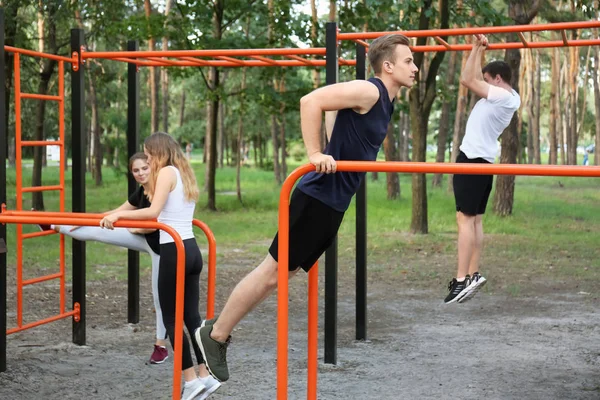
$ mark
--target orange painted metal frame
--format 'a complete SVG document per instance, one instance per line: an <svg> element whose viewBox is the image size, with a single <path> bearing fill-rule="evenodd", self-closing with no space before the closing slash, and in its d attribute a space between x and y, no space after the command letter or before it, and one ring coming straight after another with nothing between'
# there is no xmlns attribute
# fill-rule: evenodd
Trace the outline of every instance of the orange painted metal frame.
<svg viewBox="0 0 600 400"><path fill-rule="evenodd" d="M49 191L59 191L59 207L62 213L65 209L65 174L64 162L65 158L64 107L65 100L64 87L64 61L71 62L68 58L49 55L43 53L27 51L15 48L14 57L15 112L16 179L16 210L22 210L23 204L23 193ZM43 236L43 233L33 233L23 234L22 224L17 224L16 233L17 256L16 262L17 300L17 328L7 331L11 333L73 315L73 311L66 313L65 272L66 257L65 252L65 240L63 236L60 237L59 248L60 259L59 266L59 272L40 277L23 280L23 240ZM59 140L49 141L22 141L21 110L21 99L30 99L42 101L54 101L58 102L59 120ZM22 146L48 146L51 145L60 146L59 184L33 187L23 187L22 166ZM21 92L20 54L30 56L43 57L58 60L58 96L27 93ZM23 325L23 286L59 278L60 293L59 304L59 315L40 321Z"/></svg>
<svg viewBox="0 0 600 400"><path fill-rule="evenodd" d="M600 21L589 20L589 21L556 23L521 25L481 27L451 28L452 29L435 29L406 31L373 32L351 33L339 33L337 36L339 40L374 39L387 34L396 33L400 33L408 37L423 37L446 36L458 36L480 34L498 34L505 33L554 31L580 29L596 28L600 27Z"/></svg>
<svg viewBox="0 0 600 400"><path fill-rule="evenodd" d="M378 162L338 161L336 171L373 172L430 173L459 174L523 175L542 176L600 177L600 167L578 166L519 165L505 164L464 164L442 163L406 162ZM278 312L277 335L277 400L287 400L288 356L288 304L289 224L289 201L291 192L297 180L302 176L315 169L313 165L308 164L298 168L291 173L284 182L280 194L278 235L279 233L278 255ZM318 317L318 271L314 268L309 272L308 307L308 378L307 399L317 400L317 327Z"/></svg>
<svg viewBox="0 0 600 400"><path fill-rule="evenodd" d="M185 268L185 250L179 234L170 226L154 221L119 220L114 225L115 227L161 229L174 238L177 250L176 295L175 336L173 375L173 386L172 393L173 399L178 399L180 395L183 327L183 311ZM91 226L98 226L103 216L102 214L69 213L25 211L3 211L0 215L0 223L29 224L45 224ZM194 220L194 224L204 231L207 237L209 245L209 272L207 296L207 318L212 318L214 314L214 301L216 270L216 244L214 236L206 224L200 221ZM26 329L73 315L77 317L79 313L77 308L72 311L30 324L6 333L13 333L20 330Z"/></svg>
<svg viewBox="0 0 600 400"><path fill-rule="evenodd" d="M325 60L307 59L299 56L325 56L325 48L304 49L291 48L287 49L254 49L112 52L82 52L82 60L94 58L110 59L146 66L211 66L234 67L277 66L325 66ZM70 58L6 46L5 50L14 53L15 67L15 96L16 128L19 142L16 159L20 160L22 146L61 145L61 160L64 160L64 136L58 142L20 141L21 127L21 99L32 99L56 101L60 103L60 132L64 135L64 62L72 63L74 69L79 68L77 52ZM469 51L473 46L466 44L450 45L440 37L476 34L520 33L520 42L490 44L489 49L537 48L600 45L600 40L568 40L564 30L594 28L600 28L600 21L588 21L548 24L429 30L425 31L404 31L398 32L410 37L433 37L440 45L413 46L412 51ZM436 164L416 163L338 162L338 171L365 171L423 173L455 173L560 176L600 176L600 167L571 167L549 166ZM280 259L278 301L278 380L277 393L278 399L287 399L287 359L288 299L287 277L289 216L288 211L289 195L294 182L302 175L314 169L310 164L297 169L286 179L280 195L279 244ZM22 193L43 190L61 190L61 211L64 211L64 168L61 168L61 185L35 188L22 188L21 166L19 161L17 168L17 211L6 211L0 215L0 222L17 224L17 247L22 248L22 239L46 235L42 233L23 234L21 224L48 223L79 225L96 225L99 221L99 215L75 213L46 213L22 211ZM20 54L52 59L59 61L59 96L29 94L20 92ZM318 303L318 264L309 272L309 329L308 396L312 399L316 398L317 366L316 360ZM209 262L207 318L214 316L214 296L216 255L213 235L205 224L194 220L195 225L203 229L209 240ZM61 234L61 273L23 281L21 271L17 271L18 286L61 277L61 293L64 292L64 238ZM563 41L527 42L522 32L561 31ZM364 33L338 33L338 40L352 40L368 47L366 40L395 32L368 32ZM176 336L173 399L179 397L181 349ZM176 331L181 332L183 289L177 292ZM145 225L158 223L145 221L119 221L116 226L132 223L131 227L156 227ZM339 59L339 65L355 65L355 60ZM178 288L183 275L182 268L177 269ZM59 315L36 323L40 324L64 317ZM282 56L289 60L275 60L264 56ZM27 329L31 324L22 327L22 317L18 315L19 328ZM22 295L19 291L16 302L21 305ZM61 311L64 311L64 299L61 295ZM195 57L213 57L217 60L200 59ZM237 59L233 57L250 57L254 60ZM22 264L22 256L17 255L17 262ZM67 313L76 317L77 310ZM179 255L181 243L176 240ZM165 57L177 58L181 61L170 60Z"/></svg>

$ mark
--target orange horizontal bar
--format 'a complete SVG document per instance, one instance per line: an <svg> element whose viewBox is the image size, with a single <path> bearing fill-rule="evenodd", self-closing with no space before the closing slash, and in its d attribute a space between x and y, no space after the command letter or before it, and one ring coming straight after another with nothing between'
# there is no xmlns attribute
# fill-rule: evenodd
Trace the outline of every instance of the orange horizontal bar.
<svg viewBox="0 0 600 400"><path fill-rule="evenodd" d="M59 185L56 185L52 186L45 186L27 187L23 187L21 191L22 193L31 192L54 191L52 190L63 190L63 187Z"/></svg>
<svg viewBox="0 0 600 400"><path fill-rule="evenodd" d="M50 280L61 278L63 275L61 272L57 273L40 277L30 279L22 281L22 286L30 285Z"/></svg>
<svg viewBox="0 0 600 400"><path fill-rule="evenodd" d="M367 49L369 48L369 44L366 41L358 39L354 39L356 40L352 40L355 42L362 45L363 46Z"/></svg>
<svg viewBox="0 0 600 400"><path fill-rule="evenodd" d="M231 57L225 56L216 56L215 58L222 60L224 60L239 64L242 66L245 66L246 64L246 60L243 60Z"/></svg>
<svg viewBox="0 0 600 400"><path fill-rule="evenodd" d="M338 60L338 63L341 65L356 65L356 60L347 60L340 57Z"/></svg>
<svg viewBox="0 0 600 400"><path fill-rule="evenodd" d="M28 233L22 235L22 239L26 239L43 236L47 236L52 235L58 233L52 230L50 231L43 231Z"/></svg>
<svg viewBox="0 0 600 400"><path fill-rule="evenodd" d="M524 47L529 47L529 43L526 39L523 33L519 32L517 32L517 35L521 41L523 43Z"/></svg>
<svg viewBox="0 0 600 400"><path fill-rule="evenodd" d="M439 43L445 47L449 50L453 49L452 48L451 45L440 37L439 36L435 36L434 39Z"/></svg>
<svg viewBox="0 0 600 400"><path fill-rule="evenodd" d="M233 49L211 50L183 50L139 51L98 52L84 52L82 55L83 59L95 58L112 59L120 57L135 58L162 57L169 57L174 58L186 56L197 57L205 57L228 56L236 57L258 55L264 56L283 55L325 55L326 51L325 48L280 48L278 49Z"/></svg>
<svg viewBox="0 0 600 400"><path fill-rule="evenodd" d="M199 59L194 57L181 57L181 59L187 61L195 63L198 65L202 66L206 66L206 60Z"/></svg>
<svg viewBox="0 0 600 400"><path fill-rule="evenodd" d="M298 56L292 55L287 55L285 57L299 61L305 63L305 64L310 66L314 66L313 60L309 60Z"/></svg>
<svg viewBox="0 0 600 400"><path fill-rule="evenodd" d="M45 324L50 323L55 321L73 316L79 313L79 310L74 310L68 312L51 317L21 326L22 327L8 329L6 333L11 334L21 331L25 330Z"/></svg>
<svg viewBox="0 0 600 400"><path fill-rule="evenodd" d="M279 65L277 64L277 60L275 60L265 57L253 55L248 57L265 62L272 65L275 66Z"/></svg>
<svg viewBox="0 0 600 400"><path fill-rule="evenodd" d="M10 46L4 46L5 51L13 53L17 53L30 56L37 57L45 58L59 61L63 61L71 63L73 62L73 59L62 56L44 53L25 49L18 48Z"/></svg>
<svg viewBox="0 0 600 400"><path fill-rule="evenodd" d="M500 164L476 164L450 163L404 162L378 162L356 161L337 161L337 171L372 172L429 173L454 174L499 175L554 176L587 177L600 177L600 166L568 166L546 165ZM303 174L315 169L313 165L308 164L296 169L299 173Z"/></svg>
<svg viewBox="0 0 600 400"><path fill-rule="evenodd" d="M169 58L151 57L146 58L152 62L164 63L164 66L172 65L170 66L186 66L186 63L182 61L167 59Z"/></svg>
<svg viewBox="0 0 600 400"><path fill-rule="evenodd" d="M223 67L271 67L275 66L286 67L290 67L307 66L304 62L293 60L274 60L263 57L271 61L269 62L258 60L244 60L244 65L223 60L197 60L185 62L180 62L176 65L163 62L156 62L123 58L115 58L114 61L121 61L135 64L141 66L167 67L171 66L188 67L208 66ZM313 60L314 66L325 66L325 60ZM354 61L345 62L345 65L354 65ZM260 56L249 56L254 58Z"/></svg>
<svg viewBox="0 0 600 400"><path fill-rule="evenodd" d="M35 216L35 214L40 212L31 211L31 216L18 216L5 213L0 213L0 223L25 224L43 224L66 225L89 226L98 226L103 216L102 215L89 218L75 217L53 217ZM155 221L143 220L127 220L123 219L113 223L114 227L140 228L161 229L166 231L172 229L166 225ZM64 213L68 215L73 213Z"/></svg>
<svg viewBox="0 0 600 400"><path fill-rule="evenodd" d="M337 38L339 40L373 39L388 34L398 33L410 37L458 36L476 34L488 34L511 33L521 32L550 31L572 29L600 28L600 21L584 21L582 22L570 22L543 24L503 26L442 29L407 31L373 32L351 33L338 33Z"/></svg>
<svg viewBox="0 0 600 400"><path fill-rule="evenodd" d="M549 41L545 42L529 42L527 47L522 42L497 43L488 45L487 50L493 50L518 49L524 48L542 48L565 47L565 43L562 41ZM440 45L412 46L410 47L413 52L430 52L454 50L455 51L469 51L472 49L472 45L468 44L459 44L457 45L451 45L449 49L444 46ZM586 40L570 40L567 45L572 47L587 46L596 46L600 45L600 39L590 39Z"/></svg>
<svg viewBox="0 0 600 400"><path fill-rule="evenodd" d="M565 30L561 31L562 41L563 39L564 46L569 46L569 42L565 31L563 31Z"/></svg>
<svg viewBox="0 0 600 400"><path fill-rule="evenodd" d="M61 146L63 145L63 141L21 141L21 146Z"/></svg>
<svg viewBox="0 0 600 400"><path fill-rule="evenodd" d="M84 213L62 212L31 211L3 210L0 216L13 216L18 217L22 216L26 217L47 218L78 218L95 219L99 219L103 218L105 214L101 213ZM41 223L46 223L42 221Z"/></svg>
<svg viewBox="0 0 600 400"><path fill-rule="evenodd" d="M58 96L27 93L22 93L20 94L21 98L32 99L42 100L53 101L62 101L62 97Z"/></svg>

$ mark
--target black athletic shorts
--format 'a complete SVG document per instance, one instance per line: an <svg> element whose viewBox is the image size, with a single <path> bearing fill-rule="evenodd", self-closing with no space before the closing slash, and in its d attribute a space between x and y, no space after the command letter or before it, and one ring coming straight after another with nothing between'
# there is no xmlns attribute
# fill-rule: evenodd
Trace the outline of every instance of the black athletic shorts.
<svg viewBox="0 0 600 400"><path fill-rule="evenodd" d="M308 272L313 265L331 244L336 236L344 216L344 212L337 211L327 205L295 188L291 198L289 212L290 235L289 256L289 270L293 271L300 267ZM278 234L276 234L268 251L274 259L278 261Z"/></svg>
<svg viewBox="0 0 600 400"><path fill-rule="evenodd" d="M485 213L487 203L492 189L493 181L493 175L454 175L453 179L454 193L456 205L456 210L471 216L480 215ZM469 159L461 150L456 161L458 163L485 163L489 164L490 162L482 158Z"/></svg>

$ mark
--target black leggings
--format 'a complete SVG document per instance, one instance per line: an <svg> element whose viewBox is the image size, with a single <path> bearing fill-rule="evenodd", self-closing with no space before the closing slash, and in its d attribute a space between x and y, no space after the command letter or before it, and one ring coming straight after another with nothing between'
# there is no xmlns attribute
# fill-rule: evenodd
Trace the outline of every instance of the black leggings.
<svg viewBox="0 0 600 400"><path fill-rule="evenodd" d="M193 337L194 332L201 324L201 318L199 312L199 278L203 265L201 253L195 239L191 238L183 241L185 249L185 280L184 303L184 322L187 329L192 338L192 345L199 365L204 363L201 352ZM163 321L171 344L174 349L174 338L176 294L176 273L177 255L175 243L160 244L160 256L158 287L159 298L163 316ZM193 366L187 335L183 334L182 371Z"/></svg>

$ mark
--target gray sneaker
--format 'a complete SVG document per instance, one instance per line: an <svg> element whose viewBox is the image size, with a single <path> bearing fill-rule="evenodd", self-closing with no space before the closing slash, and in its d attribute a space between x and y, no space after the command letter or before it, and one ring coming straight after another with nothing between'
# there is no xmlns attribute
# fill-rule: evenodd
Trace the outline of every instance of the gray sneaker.
<svg viewBox="0 0 600 400"><path fill-rule="evenodd" d="M195 339L199 346L208 370L215 378L221 382L225 382L229 379L229 375L226 357L227 350L231 337L229 337L225 343L219 342L210 337L213 327L211 324L204 324L208 321L204 321L202 326L195 331L194 335Z"/></svg>

